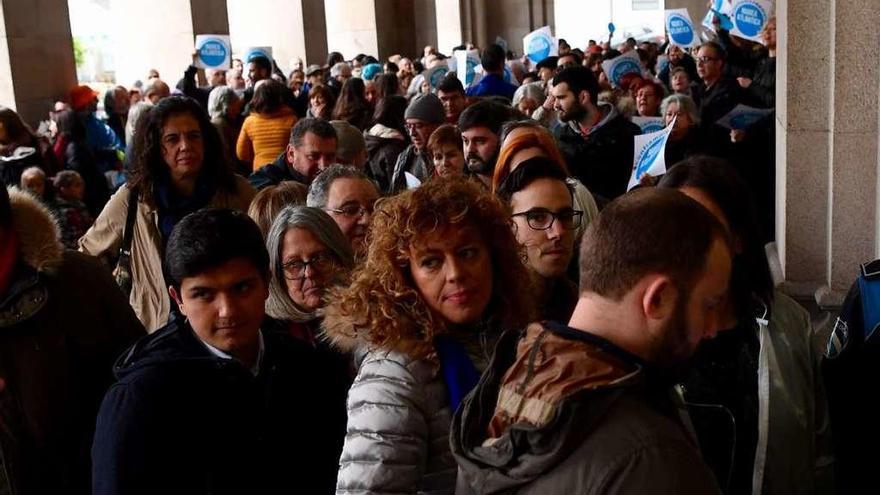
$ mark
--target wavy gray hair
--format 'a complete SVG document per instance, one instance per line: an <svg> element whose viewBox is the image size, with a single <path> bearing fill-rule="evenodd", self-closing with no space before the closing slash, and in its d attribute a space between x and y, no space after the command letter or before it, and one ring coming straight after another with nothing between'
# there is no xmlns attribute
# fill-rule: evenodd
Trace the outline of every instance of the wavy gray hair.
<svg viewBox="0 0 880 495"><path fill-rule="evenodd" d="M211 119L221 118L225 118L230 104L235 101L238 97L233 89L227 86L218 86L211 90L208 99L207 108Z"/></svg>
<svg viewBox="0 0 880 495"><path fill-rule="evenodd" d="M689 96L681 94L673 94L661 100L660 113L664 118L664 123L667 109L669 104L675 103L678 104L679 111L687 113L694 126L700 125L700 115L694 100Z"/></svg>
<svg viewBox="0 0 880 495"><path fill-rule="evenodd" d="M376 186L364 172L353 166L340 164L333 164L318 175L310 184L306 201L306 205L310 207L314 207L323 209L327 206L330 187L335 180L343 178L362 179Z"/></svg>
<svg viewBox="0 0 880 495"><path fill-rule="evenodd" d="M308 311L298 306L290 297L287 290L287 280L284 276L282 254L284 236L290 228L301 228L309 231L336 256L337 260L344 268L342 277L347 277L354 265L352 248L348 240L331 217L321 209L303 206L288 206L283 209L274 220L266 241L269 255L271 278L269 285L269 297L266 303L266 313L275 319L298 322L307 322L319 317L318 311ZM340 279L333 283L341 283Z"/></svg>

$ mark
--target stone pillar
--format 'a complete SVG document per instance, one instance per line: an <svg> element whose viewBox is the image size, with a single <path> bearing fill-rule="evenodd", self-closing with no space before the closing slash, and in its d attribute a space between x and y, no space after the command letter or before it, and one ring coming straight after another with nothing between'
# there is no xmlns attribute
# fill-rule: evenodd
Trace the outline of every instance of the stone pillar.
<svg viewBox="0 0 880 495"><path fill-rule="evenodd" d="M469 40L464 39L464 13L462 9L462 0L435 0L436 21L437 31L437 49L441 52L451 56L453 46L457 46Z"/></svg>
<svg viewBox="0 0 880 495"><path fill-rule="evenodd" d="M133 3L127 0L110 0L111 12L117 21L114 25L116 79L121 85L129 86L136 80L144 80L149 69L154 68L158 70L162 80L173 88L191 62L196 34L229 34L228 19L225 0L153 0Z"/></svg>
<svg viewBox="0 0 880 495"><path fill-rule="evenodd" d="M697 25L701 22L708 9L707 5L709 1L705 0L665 0L665 9L674 9L687 8L691 18Z"/></svg>
<svg viewBox="0 0 880 495"><path fill-rule="evenodd" d="M294 58L301 58L305 65L312 64L324 65L327 53L327 43L324 13L324 2L319 0L250 0L246 2L239 0L227 0L230 22L230 30L234 53L240 57L249 46L272 46L273 57L285 75L291 70Z"/></svg>
<svg viewBox="0 0 880 495"><path fill-rule="evenodd" d="M438 46L438 26L435 0L414 0L414 17L416 53L422 53L423 48L427 45L431 45L438 49L441 53L452 53L449 49L440 50ZM447 18L443 22L450 22Z"/></svg>
<svg viewBox="0 0 880 495"><path fill-rule="evenodd" d="M421 55L422 47L417 45L416 25L423 20L416 21L416 6L412 0L325 0L328 50L341 52L346 59L350 59L360 53L376 56L380 61L395 53L411 56ZM426 10L424 4L418 8L420 13L424 14ZM430 24L430 20L425 19L424 24Z"/></svg>
<svg viewBox="0 0 880 495"><path fill-rule="evenodd" d="M878 243L878 129L880 73L875 61L864 54L875 52L880 43L880 34L871 25L880 15L880 4L875 2L857 3L838 0L780 0L777 5L778 28L777 93L777 244L780 263L785 275L787 291L799 296L814 295L820 306L837 306L857 273L858 264L878 255Z"/></svg>
<svg viewBox="0 0 880 495"><path fill-rule="evenodd" d="M77 83L67 0L1 0L0 5L0 104L15 109L27 123L33 125L46 117L55 100L65 100L70 89Z"/></svg>

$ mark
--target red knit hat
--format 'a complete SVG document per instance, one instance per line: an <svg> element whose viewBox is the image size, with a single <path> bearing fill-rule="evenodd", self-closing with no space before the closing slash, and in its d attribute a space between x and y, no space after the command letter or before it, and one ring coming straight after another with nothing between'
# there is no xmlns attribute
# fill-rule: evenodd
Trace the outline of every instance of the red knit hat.
<svg viewBox="0 0 880 495"><path fill-rule="evenodd" d="M88 107L93 101L97 99L98 95L93 89L86 85L77 85L69 92L69 101L71 108L75 111L79 111Z"/></svg>

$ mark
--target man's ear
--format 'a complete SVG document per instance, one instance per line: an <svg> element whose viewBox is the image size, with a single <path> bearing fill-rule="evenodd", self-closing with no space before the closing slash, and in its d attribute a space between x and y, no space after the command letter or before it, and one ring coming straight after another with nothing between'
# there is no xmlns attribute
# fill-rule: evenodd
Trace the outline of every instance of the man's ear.
<svg viewBox="0 0 880 495"><path fill-rule="evenodd" d="M678 291L668 276L662 275L652 275L648 281L642 297L642 305L645 316L647 320L664 320L671 316L675 311L677 300L679 296Z"/></svg>
<svg viewBox="0 0 880 495"><path fill-rule="evenodd" d="M578 100L581 105L582 106L587 107L591 100L591 96L590 93L586 90L583 90L578 93Z"/></svg>
<svg viewBox="0 0 880 495"><path fill-rule="evenodd" d="M186 311L184 305L180 296L177 291L173 286L169 285L168 290L170 296L175 302L178 306L179 310L182 315L186 316Z"/></svg>
<svg viewBox="0 0 880 495"><path fill-rule="evenodd" d="M292 165L294 163L295 155L295 149L293 145L289 144L288 144L285 152L286 154L286 159L288 163L288 164Z"/></svg>

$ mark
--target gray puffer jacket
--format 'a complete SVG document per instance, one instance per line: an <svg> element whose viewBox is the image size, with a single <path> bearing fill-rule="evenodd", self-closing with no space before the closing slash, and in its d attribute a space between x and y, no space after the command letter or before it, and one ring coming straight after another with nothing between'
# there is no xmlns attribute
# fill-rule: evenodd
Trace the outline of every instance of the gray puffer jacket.
<svg viewBox="0 0 880 495"><path fill-rule="evenodd" d="M424 359L415 359L403 352L395 350L367 349L362 342L351 338L345 322L328 311L323 325L325 333L340 348L354 352L359 365L359 371L350 390L347 402L348 422L337 481L337 494L452 494L455 488L456 466L448 442L452 413L447 403L447 390L441 375L439 363Z"/></svg>

